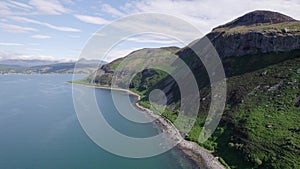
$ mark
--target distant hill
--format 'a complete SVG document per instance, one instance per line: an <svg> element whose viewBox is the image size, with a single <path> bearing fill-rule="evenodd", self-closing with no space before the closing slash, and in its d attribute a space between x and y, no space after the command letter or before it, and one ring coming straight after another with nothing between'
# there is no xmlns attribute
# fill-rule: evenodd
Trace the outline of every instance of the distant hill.
<svg viewBox="0 0 300 169"><path fill-rule="evenodd" d="M96 60L90 60L82 59L77 62L69 62L59 63L58 61L54 61L32 60L6 60L0 61L0 63L4 63L0 65L0 74L15 73L35 74L40 73L38 74L55 73L91 73L97 70L95 68L96 66L105 64L107 62ZM75 66L76 64L76 70L75 68L74 70Z"/></svg>
<svg viewBox="0 0 300 169"><path fill-rule="evenodd" d="M11 65L16 66L29 67L41 65L47 65L52 64L59 63L59 61L41 60L37 59L28 60L18 59L3 59L5 60L0 60L0 64L5 65Z"/></svg>
<svg viewBox="0 0 300 169"><path fill-rule="evenodd" d="M0 72L4 72L17 71L23 71L24 69L24 67L15 65L8 65L0 64Z"/></svg>

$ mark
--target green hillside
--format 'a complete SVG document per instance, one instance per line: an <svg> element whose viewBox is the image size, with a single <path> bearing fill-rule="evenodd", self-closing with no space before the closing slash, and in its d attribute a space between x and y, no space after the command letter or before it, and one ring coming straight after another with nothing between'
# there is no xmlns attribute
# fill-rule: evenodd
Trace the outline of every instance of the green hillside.
<svg viewBox="0 0 300 169"><path fill-rule="evenodd" d="M215 155L221 157L233 168L300 168L300 154L299 150L300 146L300 132L299 127L300 121L299 117L300 113L300 109L296 97L300 95L299 91L300 83L300 51L296 50L289 52L262 54L242 57L234 57L223 59L223 62L227 76L228 93L225 111L220 124L216 132L208 141L201 145L208 149L213 151ZM148 101L147 94L154 88L165 88L164 81L169 78L166 73L158 70L149 69L138 73L133 80L132 90L139 93L143 96L140 104L146 107L150 108ZM201 96L203 96L197 121L186 139L197 142L202 127L205 121L210 100L210 94L209 85L206 73L200 62L194 72L198 80ZM169 105L168 109L160 113L165 117L173 121L176 119L178 109L173 107L179 107L180 96L178 88L174 87L172 91L175 95L172 101L169 101ZM193 68L195 61L194 55L189 56L185 55L186 63ZM160 111L158 108L153 111Z"/></svg>
<svg viewBox="0 0 300 169"><path fill-rule="evenodd" d="M217 131L203 146L215 152L216 155L221 157L233 168L299 168L300 146L300 132L299 127L300 121L299 117L300 113L299 102L296 98L300 95L299 91L300 83L300 53L293 59L289 59L283 62L264 67L257 65L259 69L246 72L245 69L254 68L251 66L247 66L247 59L238 59L236 68L232 71L227 70L227 73L232 75L227 79L228 91L226 106L221 122ZM201 95L205 96L201 103L201 107L197 123L191 131L187 139L197 142L197 140L205 119L209 104L210 98L209 88L205 87L201 90ZM169 113L166 117L173 117ZM222 62L229 62L229 59ZM244 67L241 63L245 62ZM284 56L289 54L280 54Z"/></svg>
<svg viewBox="0 0 300 169"><path fill-rule="evenodd" d="M245 15L225 25L214 29L208 36L220 54L227 78L227 94L226 107L219 125L214 134L204 143L200 145L212 151L220 160L223 164L227 163L232 168L249 169L253 168L270 169L300 168L300 131L299 127L300 121L300 65L299 22L281 14L267 11L256 11ZM145 107L150 108L155 112L174 122L178 114L181 101L180 90L172 77L165 72L149 68L137 73L131 82L130 89L142 96L140 104ZM196 123L190 132L181 131L187 140L198 142L198 138L204 124L210 104L211 97L210 88L210 82L205 68L200 60L188 46L179 50L177 49L169 53L163 53L171 56L176 55L188 65L197 81L201 98L201 103ZM110 86L116 68L123 61L122 58L105 65L94 74L79 82L106 86ZM168 102L167 108L163 110L159 106L151 107L147 96L154 89L160 89L165 92ZM142 62L135 59L128 61L133 68ZM184 128L181 123L176 125L178 129ZM196 40L191 45L196 44L202 40ZM231 55L238 51L238 55ZM121 85L112 87L124 87ZM128 54L127 58L132 57Z"/></svg>
<svg viewBox="0 0 300 169"><path fill-rule="evenodd" d="M300 52L298 51L284 53L259 55L237 58L228 58L223 60L223 64L227 66L226 72L228 76L227 82L228 88L226 108L218 128L212 137L201 146L213 151L215 155L221 157L233 168L300 168L300 131L299 129L300 119L298 118L300 114L299 101L300 91ZM200 67L194 74L199 80L199 86L203 86L200 91L202 97L201 106L196 123L188 135L186 139L197 142L201 129L204 124L210 101L210 92L209 85L205 70ZM140 104L151 109L147 100L147 93L153 88L159 88L163 89L165 85L164 81L169 77L157 76L142 78L138 75L135 80L142 79L147 82L155 80L154 85L141 91L139 87L132 90L145 94ZM179 89L174 87L172 93L175 95L173 100L169 103L169 109L159 113L172 121L176 120L178 109L173 109L180 106L180 99ZM259 60L254 58L265 58ZM191 56L186 58L192 58Z"/></svg>
<svg viewBox="0 0 300 169"><path fill-rule="evenodd" d="M104 65L96 72L88 77L87 79L90 83L94 83L106 86L111 85L112 77L121 71L123 75L122 77L117 77L125 82L125 76L130 74L137 73L137 77L131 85L131 88L138 88L137 85L141 86L147 83L143 83L145 76L142 80L141 72L136 71L140 69L144 66L151 65L164 65L169 59L174 57L176 52L181 48L173 47L163 47L161 48L147 48L138 50L133 52L122 58L117 59L109 63ZM165 74L161 71L151 71L147 72L152 74L147 76L158 79L157 78L158 75L161 78L166 76L161 76L161 74ZM115 86L118 87L123 87L121 86ZM143 72L146 73L146 71Z"/></svg>

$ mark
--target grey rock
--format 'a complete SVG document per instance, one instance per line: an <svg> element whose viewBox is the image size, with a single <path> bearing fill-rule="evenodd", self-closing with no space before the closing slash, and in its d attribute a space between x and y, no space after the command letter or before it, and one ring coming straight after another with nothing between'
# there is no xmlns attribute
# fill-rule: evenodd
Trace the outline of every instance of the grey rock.
<svg viewBox="0 0 300 169"><path fill-rule="evenodd" d="M294 19L282 14L276 12L266 11L254 11L243 16L227 24L218 27L205 36L209 39L221 58L233 56L240 56L257 54L275 52L285 52L293 50L300 48L300 22ZM299 29L290 30L287 28L280 28L279 23L285 23L294 25L298 26L299 24ZM196 46L201 44L201 39L197 40L190 44L192 46ZM191 53L191 49L187 48L184 48L180 51L186 54ZM269 27L265 28L258 29L262 25Z"/></svg>
<svg viewBox="0 0 300 169"><path fill-rule="evenodd" d="M275 91L279 89L283 84L283 81L280 81L279 83L275 85L268 89L268 91Z"/></svg>
<svg viewBox="0 0 300 169"><path fill-rule="evenodd" d="M232 56L239 56L257 54L262 53L277 52L281 52L294 50L300 48L300 35L279 34L275 33L251 32L245 33L237 33L233 35L224 34L215 38L212 34L208 34L207 37L212 40L212 43L215 47L221 58Z"/></svg>
<svg viewBox="0 0 300 169"><path fill-rule="evenodd" d="M265 71L261 73L261 76L266 76L267 75L267 71Z"/></svg>
<svg viewBox="0 0 300 169"><path fill-rule="evenodd" d="M270 124L266 125L267 128L271 128L274 127Z"/></svg>

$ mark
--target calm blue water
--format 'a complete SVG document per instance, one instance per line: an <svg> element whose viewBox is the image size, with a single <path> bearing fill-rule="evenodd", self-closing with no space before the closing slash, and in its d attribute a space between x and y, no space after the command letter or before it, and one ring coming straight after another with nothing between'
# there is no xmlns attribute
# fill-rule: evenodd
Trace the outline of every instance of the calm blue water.
<svg viewBox="0 0 300 169"><path fill-rule="evenodd" d="M175 150L170 151L161 155L154 157L142 159L130 159L117 156L105 151L92 142L84 132L81 127L78 121L73 107L71 86L63 83L72 79L72 75L0 75L0 169L141 169L170 169L193 168L191 163L181 154ZM120 117L115 109L109 96L109 91L100 89L96 89L97 100L107 106L101 108L107 120L113 125L115 129L120 131L124 130L124 126L128 126L129 131L142 137L154 135L158 130L150 124L137 127Z"/></svg>

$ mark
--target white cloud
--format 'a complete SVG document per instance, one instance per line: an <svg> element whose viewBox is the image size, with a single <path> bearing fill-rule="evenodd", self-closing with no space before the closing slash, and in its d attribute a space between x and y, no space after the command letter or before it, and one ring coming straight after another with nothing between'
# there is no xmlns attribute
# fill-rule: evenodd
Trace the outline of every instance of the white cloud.
<svg viewBox="0 0 300 169"><path fill-rule="evenodd" d="M121 57L125 57L126 56L132 52L136 50L142 49L140 48L136 48L124 49L120 49L114 48L110 51L109 51L106 57L107 58L101 58L102 59L109 62ZM100 58L95 58L95 59L99 59Z"/></svg>
<svg viewBox="0 0 300 169"><path fill-rule="evenodd" d="M60 15L60 14L69 12L69 9L65 8L62 3L61 3L57 0L30 0L29 3L30 4L35 7L39 14L45 14L56 15Z"/></svg>
<svg viewBox="0 0 300 169"><path fill-rule="evenodd" d="M13 0L9 1L11 4L16 5L14 7L26 9L32 9L32 6L28 5L27 4L15 1L11 1Z"/></svg>
<svg viewBox="0 0 300 169"><path fill-rule="evenodd" d="M61 0L63 3L72 5L76 3L73 2L73 0Z"/></svg>
<svg viewBox="0 0 300 169"><path fill-rule="evenodd" d="M110 33L113 31L123 34L127 35L129 34L134 35L142 33L151 33L160 34L163 36L178 40L179 42L188 44L189 43L197 38L204 36L192 26L186 24L186 22L179 20L175 17L158 14L150 15L144 14L139 15L134 15L131 17L123 19L125 20L120 20L120 22L113 22L111 26L106 28L101 31L105 34L105 32Z"/></svg>
<svg viewBox="0 0 300 169"><path fill-rule="evenodd" d="M115 8L114 8L108 4L103 4L102 6L102 10L107 13L112 14L114 16L124 16L125 14L119 10Z"/></svg>
<svg viewBox="0 0 300 169"><path fill-rule="evenodd" d="M278 11L297 18L300 19L300 5L298 0L291 0L287 1L283 0L246 0L242 1L238 0L218 0L214 1L208 0L191 0L187 1L183 0L143 0L139 1L131 1L127 3L121 8L129 14L145 12L156 12L176 16L183 19L188 22L189 22L196 26L200 31L204 33L208 33L211 29L219 25L223 24L236 18L248 12L260 9Z"/></svg>
<svg viewBox="0 0 300 169"><path fill-rule="evenodd" d="M31 38L38 39L47 39L51 38L51 36L45 35L38 35L40 34L31 36Z"/></svg>
<svg viewBox="0 0 300 169"><path fill-rule="evenodd" d="M92 36L97 36L102 37L106 35L100 32L95 32L90 35Z"/></svg>
<svg viewBox="0 0 300 169"><path fill-rule="evenodd" d="M125 40L127 40L140 43L145 43L160 44L168 45L169 44L175 44L179 43L178 41L170 39L165 38L151 37L131 37L127 39Z"/></svg>
<svg viewBox="0 0 300 169"><path fill-rule="evenodd" d="M87 23L101 25L107 24L110 22L107 20L99 17L84 15L74 15L75 18L79 19L79 20Z"/></svg>
<svg viewBox="0 0 300 169"><path fill-rule="evenodd" d="M13 19L17 21L28 23L36 24L48 27L49 28L54 29L59 31L70 32L80 32L80 30L75 28L60 26L56 26L48 23L35 20L30 19L23 17L10 17Z"/></svg>
<svg viewBox="0 0 300 169"><path fill-rule="evenodd" d="M3 31L13 33L25 33L31 31L38 31L34 28L28 27L26 27L15 25L3 23L0 23L0 27Z"/></svg>
<svg viewBox="0 0 300 169"><path fill-rule="evenodd" d="M37 43L30 43L27 45L34 46L39 46L41 44Z"/></svg>
<svg viewBox="0 0 300 169"><path fill-rule="evenodd" d="M78 35L68 35L68 37L73 38L80 38L80 36Z"/></svg>
<svg viewBox="0 0 300 169"><path fill-rule="evenodd" d="M1 1L0 4L0 15L3 16L11 14L11 12L9 7L7 3L3 1Z"/></svg>
<svg viewBox="0 0 300 169"><path fill-rule="evenodd" d="M35 48L28 48L25 50L29 51L38 52L39 51L43 51L41 49Z"/></svg>
<svg viewBox="0 0 300 169"><path fill-rule="evenodd" d="M32 14L33 7L24 3L19 2L11 0L3 1L4 0L0 1L0 16L4 16L15 15L25 15Z"/></svg>
<svg viewBox="0 0 300 169"><path fill-rule="evenodd" d="M19 53L14 52L10 51L0 51L0 59L12 59L29 60L35 59L44 60L57 60L59 59L53 56L44 55L36 54Z"/></svg>
<svg viewBox="0 0 300 169"><path fill-rule="evenodd" d="M0 3L0 14L6 16L11 15L9 16L24 15L59 15L73 12L70 9L65 7L65 5L72 5L75 3L71 0L30 0L26 2L22 2L14 0L8 0L4 1L2 0Z"/></svg>
<svg viewBox="0 0 300 169"><path fill-rule="evenodd" d="M0 46L22 46L25 44L17 43L3 42L0 42Z"/></svg>
<svg viewBox="0 0 300 169"><path fill-rule="evenodd" d="M213 1L209 0L136 0L128 1L120 8L106 4L94 5L93 7L98 9L99 14L94 13L83 0L28 0L24 1L12 0L0 0L0 16L4 16L0 20L0 29L7 32L18 33L22 33L38 31L35 26L40 25L55 30L67 32L80 32L80 29L56 25L70 23L72 18L61 23L61 16L52 16L58 18L58 21L51 20L53 24L47 23L47 20L32 19L23 17L25 15L36 15L41 14L54 15L71 14L62 17L74 17L83 22L99 25L103 25L111 22L106 17L110 15L114 17L121 17L127 15L146 12L157 13L161 13L178 17L193 24L203 33L208 33L211 29L234 19L248 12L259 9L269 10L281 12L300 20L300 0L246 0L242 1L238 0L217 0ZM168 39L133 37L127 40L148 45L150 43L157 44L152 46L166 45L175 41ZM146 29L150 26L155 27L159 30L159 25L165 32L167 27L155 23L147 24L147 22L139 27L133 28L140 21L133 21L120 26L123 26L128 30L133 29L139 30ZM180 33L184 32L184 36L194 38L193 40L200 37L189 32L179 31L180 27L174 27L171 31ZM134 49L125 50L113 51L111 57L119 57L124 56ZM19 21L27 24L15 24L14 21ZM66 35L66 37L75 38L80 36ZM100 33L96 34L98 36L104 36ZM74 14L75 9L78 15ZM45 28L44 31L50 31ZM36 32L33 34L41 34ZM4 46L5 42L1 44ZM76 2L76 8L74 4ZM75 35L81 35L79 33Z"/></svg>

